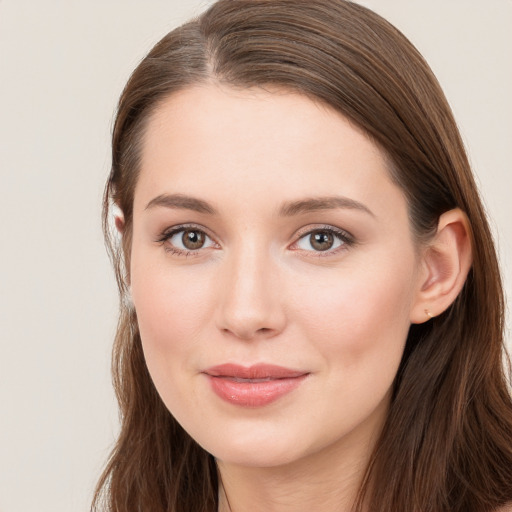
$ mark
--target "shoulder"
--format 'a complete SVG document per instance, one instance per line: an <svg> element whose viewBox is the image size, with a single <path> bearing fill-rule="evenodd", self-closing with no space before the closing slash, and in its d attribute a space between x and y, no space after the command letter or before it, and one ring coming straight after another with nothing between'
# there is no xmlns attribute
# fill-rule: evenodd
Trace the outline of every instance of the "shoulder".
<svg viewBox="0 0 512 512"><path fill-rule="evenodd" d="M495 512L512 512L512 502L511 502L496 510Z"/></svg>

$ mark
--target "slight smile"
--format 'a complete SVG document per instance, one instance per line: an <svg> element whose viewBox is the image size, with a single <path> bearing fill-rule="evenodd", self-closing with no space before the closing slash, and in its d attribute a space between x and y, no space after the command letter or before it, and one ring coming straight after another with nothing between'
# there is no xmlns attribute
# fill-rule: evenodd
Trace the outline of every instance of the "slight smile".
<svg viewBox="0 0 512 512"><path fill-rule="evenodd" d="M249 367L233 364L222 364L208 369L203 372L208 378L215 393L222 399L234 405L249 407L262 407L275 401L297 388L310 373L268 364L259 364Z"/></svg>

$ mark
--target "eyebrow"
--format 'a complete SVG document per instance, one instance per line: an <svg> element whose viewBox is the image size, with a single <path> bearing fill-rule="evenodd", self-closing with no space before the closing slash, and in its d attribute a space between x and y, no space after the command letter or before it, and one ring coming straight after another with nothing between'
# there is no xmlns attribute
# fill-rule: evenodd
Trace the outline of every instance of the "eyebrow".
<svg viewBox="0 0 512 512"><path fill-rule="evenodd" d="M345 209L352 209L364 212L374 217L376 217L371 210L363 204L355 200L341 196L330 196L326 197L308 198L301 200L284 203L279 212L280 216L292 216L311 212L336 209L340 208Z"/></svg>
<svg viewBox="0 0 512 512"><path fill-rule="evenodd" d="M158 206L174 209L185 209L207 214L214 215L218 213L210 204L203 200L181 194L161 194L150 201L146 206L145 210Z"/></svg>
<svg viewBox="0 0 512 512"><path fill-rule="evenodd" d="M317 211L339 209L355 209L366 213L374 217L373 212L363 204L355 200L341 196L322 197L308 198L284 203L278 212L280 216L288 217ZM152 208L158 206L174 209L185 209L194 211L205 214L214 215L218 213L214 207L204 200L181 194L161 194L150 201L145 208L147 210Z"/></svg>

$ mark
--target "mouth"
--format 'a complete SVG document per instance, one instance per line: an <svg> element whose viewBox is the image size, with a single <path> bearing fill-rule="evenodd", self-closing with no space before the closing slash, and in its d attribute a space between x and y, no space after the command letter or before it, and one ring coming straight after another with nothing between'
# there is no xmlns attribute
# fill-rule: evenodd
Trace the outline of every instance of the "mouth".
<svg viewBox="0 0 512 512"><path fill-rule="evenodd" d="M276 401L296 389L310 373L274 365L264 364L259 364L249 367L233 364L225 364L212 367L203 372L210 382L212 389L216 395L225 401L233 405L248 407L262 407Z"/></svg>

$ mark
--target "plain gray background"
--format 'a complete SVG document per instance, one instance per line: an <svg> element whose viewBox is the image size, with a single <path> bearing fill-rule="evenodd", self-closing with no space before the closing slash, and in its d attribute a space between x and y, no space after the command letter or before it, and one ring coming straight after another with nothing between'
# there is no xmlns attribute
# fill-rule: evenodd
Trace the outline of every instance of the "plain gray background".
<svg viewBox="0 0 512 512"><path fill-rule="evenodd" d="M0 512L75 512L88 510L92 491L117 430L117 412L109 377L110 349L116 324L117 294L100 230L100 208L103 185L109 169L109 139L114 105L129 74L148 49L170 29L201 11L209 2L193 0L53 0L46 2L23 0L0 0L0 346ZM461 128L497 236L508 296L512 297L512 202L511 153L512 83L512 2L508 0L370 0L363 2L385 16L413 41L430 63L445 90Z"/></svg>

